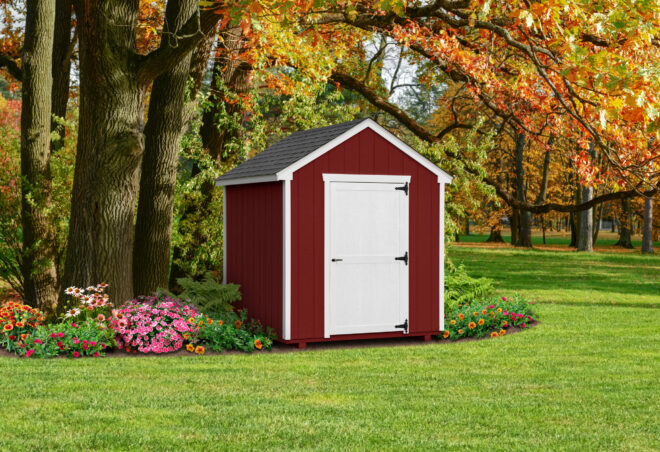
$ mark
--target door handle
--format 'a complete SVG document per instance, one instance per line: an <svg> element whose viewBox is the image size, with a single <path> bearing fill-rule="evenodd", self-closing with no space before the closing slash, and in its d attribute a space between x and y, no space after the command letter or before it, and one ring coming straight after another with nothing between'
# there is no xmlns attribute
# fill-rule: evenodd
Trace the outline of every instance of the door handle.
<svg viewBox="0 0 660 452"><path fill-rule="evenodd" d="M394 260L399 261L404 261L404 262L407 267L409 258L408 256L408 252L406 251L404 255L404 256L399 257L395 257Z"/></svg>
<svg viewBox="0 0 660 452"><path fill-rule="evenodd" d="M343 259L339 258L332 258L331 260L332 262L336 262L343 261Z"/></svg>

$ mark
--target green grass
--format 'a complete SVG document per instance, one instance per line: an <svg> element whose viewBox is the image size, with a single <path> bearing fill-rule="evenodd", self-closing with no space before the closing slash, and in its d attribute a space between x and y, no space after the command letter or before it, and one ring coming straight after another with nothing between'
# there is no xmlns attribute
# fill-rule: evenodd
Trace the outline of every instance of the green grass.
<svg viewBox="0 0 660 452"><path fill-rule="evenodd" d="M573 306L546 304L538 306L542 324L522 333L485 341L392 347L311 350L301 353L129 359L118 358L44 361L0 358L3 410L0 419L0 450L180 450L463 450L659 450L660 374L660 310L638 308Z"/></svg>
<svg viewBox="0 0 660 452"><path fill-rule="evenodd" d="M660 306L660 255L647 255L624 253L585 253L552 251L535 249L527 250L508 248L487 248L454 246L449 248L449 256L455 264L464 264L470 276L484 276L493 279L498 292L503 295L518 292L534 300L567 303L594 304L612 304L650 306L656 307Z"/></svg>
<svg viewBox="0 0 660 452"><path fill-rule="evenodd" d="M601 246L613 246L618 240L618 238L608 231L600 233L595 245L596 247ZM568 247L570 243L570 235L563 234L561 235L552 235L548 234L546 238L546 245L563 245ZM459 237L460 242L469 243L485 243L489 236L488 234L472 234L468 235L460 234ZM543 239L540 232L536 231L532 236L532 245L543 245ZM631 241L633 246L639 251L641 247L641 239L635 239ZM511 238L510 234L501 234L506 243L511 243ZM653 246L657 249L660 249L660 242L655 241Z"/></svg>

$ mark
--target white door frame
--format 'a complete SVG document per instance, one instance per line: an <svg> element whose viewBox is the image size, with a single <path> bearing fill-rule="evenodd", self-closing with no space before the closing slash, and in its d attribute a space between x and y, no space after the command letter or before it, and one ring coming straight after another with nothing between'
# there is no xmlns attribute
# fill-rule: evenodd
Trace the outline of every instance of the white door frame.
<svg viewBox="0 0 660 452"><path fill-rule="evenodd" d="M375 175L353 174L331 174L323 173L324 189L324 338L330 338L330 263L331 255L330 242L331 182L378 183L399 183L401 184L410 183L411 176L401 175ZM409 232L408 234L408 240L410 240ZM408 298L408 304L410 299Z"/></svg>

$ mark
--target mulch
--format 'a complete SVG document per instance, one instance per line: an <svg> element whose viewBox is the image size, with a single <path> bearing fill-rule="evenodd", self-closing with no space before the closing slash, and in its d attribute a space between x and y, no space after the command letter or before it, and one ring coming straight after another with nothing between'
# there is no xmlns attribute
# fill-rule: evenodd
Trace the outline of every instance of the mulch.
<svg viewBox="0 0 660 452"><path fill-rule="evenodd" d="M312 343L307 343L306 349L299 349L294 345L274 343L271 352L254 352L255 354L266 353L303 353L311 351L336 350L359 348L388 347L416 347L443 346L458 343L492 339L488 335L480 338L470 337L453 341L442 339L433 339L427 342L422 341L420 337L402 337L387 339L354 340ZM195 355L184 349L175 352L164 354L154 354L130 353L123 350L114 349L107 352L105 357L118 358L149 358L167 356L175 356L179 357ZM512 326L507 329L506 336L527 330L541 323L535 320L527 324L526 329ZM241 351L229 350L219 353L207 349L204 356L246 354ZM18 356L0 348L0 357L8 357L19 358ZM64 356L59 356L53 359L67 358Z"/></svg>

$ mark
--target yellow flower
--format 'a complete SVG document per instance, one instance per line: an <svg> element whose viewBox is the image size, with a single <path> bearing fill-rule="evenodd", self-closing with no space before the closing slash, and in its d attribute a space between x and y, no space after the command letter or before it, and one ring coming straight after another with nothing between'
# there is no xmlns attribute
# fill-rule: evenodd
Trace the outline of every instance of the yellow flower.
<svg viewBox="0 0 660 452"><path fill-rule="evenodd" d="M195 353L201 355L203 355L205 352L205 350L203 346L197 346L195 349Z"/></svg>
<svg viewBox="0 0 660 452"><path fill-rule="evenodd" d="M474 318L475 317L479 316L478 315L478 314L475 310L473 313Z"/></svg>
<svg viewBox="0 0 660 452"><path fill-rule="evenodd" d="M498 333L494 331L490 333L492 334L490 335L492 339L493 338L498 337Z"/></svg>
<svg viewBox="0 0 660 452"><path fill-rule="evenodd" d="M456 323L456 321L452 319L450 322L451 325L455 325Z"/></svg>
<svg viewBox="0 0 660 452"><path fill-rule="evenodd" d="M506 334L506 330L502 329L501 329L499 333L500 336L504 336Z"/></svg>
<svg viewBox="0 0 660 452"><path fill-rule="evenodd" d="M193 323L194 325L195 321L194 317L190 317L188 320L188 323L192 325Z"/></svg>
<svg viewBox="0 0 660 452"><path fill-rule="evenodd" d="M201 320L198 322L198 326L202 326L204 322Z"/></svg>
<svg viewBox="0 0 660 452"><path fill-rule="evenodd" d="M443 338L445 338L445 339L449 337L450 334L448 330L445 330L443 334Z"/></svg>
<svg viewBox="0 0 660 452"><path fill-rule="evenodd" d="M468 326L470 329L474 329L476 326L475 322L470 322L468 325Z"/></svg>
<svg viewBox="0 0 660 452"><path fill-rule="evenodd" d="M262 346L262 341L261 343L260 339L256 339L254 342L255 346L258 350L261 350L263 345Z"/></svg>
<svg viewBox="0 0 660 452"><path fill-rule="evenodd" d="M194 351L194 347L191 343L187 344L186 348L189 352L193 352Z"/></svg>
<svg viewBox="0 0 660 452"><path fill-rule="evenodd" d="M482 318L483 319L479 319L478 323L480 326L484 324L484 319Z"/></svg>
<svg viewBox="0 0 660 452"><path fill-rule="evenodd" d="M463 330L461 329L459 329L458 332L459 335L462 335L463 334Z"/></svg>
<svg viewBox="0 0 660 452"><path fill-rule="evenodd" d="M497 312L500 313L502 312L502 308L497 308Z"/></svg>

